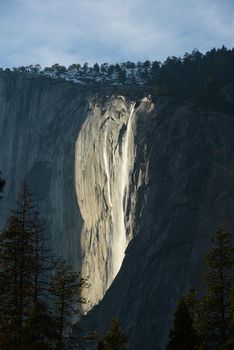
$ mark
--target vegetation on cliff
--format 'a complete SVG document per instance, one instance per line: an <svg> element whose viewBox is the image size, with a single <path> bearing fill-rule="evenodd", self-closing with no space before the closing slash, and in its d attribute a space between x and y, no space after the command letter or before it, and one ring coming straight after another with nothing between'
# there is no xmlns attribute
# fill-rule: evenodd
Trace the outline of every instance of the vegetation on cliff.
<svg viewBox="0 0 234 350"><path fill-rule="evenodd" d="M39 64L25 67L23 66L11 69L13 73L22 73L37 76L43 76L50 77L54 79L64 79L78 84L107 85L140 85L150 87L152 94L159 96L174 96L178 99L186 100L191 98L200 103L214 107L229 112L234 110L234 48L228 49L224 46L218 50L214 48L204 54L195 49L191 54L187 53L182 57L168 57L163 63L158 61L132 62L126 62L118 64L111 64L105 63L101 64L95 63L92 67L87 63L82 64L77 63L73 64L68 67L62 66L57 63L49 67L42 68ZM5 69L5 73L11 73L10 69Z"/></svg>

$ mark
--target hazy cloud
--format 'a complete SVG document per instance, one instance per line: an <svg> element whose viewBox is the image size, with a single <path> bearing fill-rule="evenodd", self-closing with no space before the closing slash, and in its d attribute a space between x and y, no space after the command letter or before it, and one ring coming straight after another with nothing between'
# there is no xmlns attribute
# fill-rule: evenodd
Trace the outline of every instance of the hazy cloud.
<svg viewBox="0 0 234 350"><path fill-rule="evenodd" d="M234 6L231 0L114 0L0 0L0 66L15 66L39 63L44 66L52 64L56 62L67 65L76 62L118 62L128 60L136 61L148 59L156 59L163 60L169 55L180 55L195 48L205 51L215 46L225 45L229 47L233 47L234 27L233 12Z"/></svg>

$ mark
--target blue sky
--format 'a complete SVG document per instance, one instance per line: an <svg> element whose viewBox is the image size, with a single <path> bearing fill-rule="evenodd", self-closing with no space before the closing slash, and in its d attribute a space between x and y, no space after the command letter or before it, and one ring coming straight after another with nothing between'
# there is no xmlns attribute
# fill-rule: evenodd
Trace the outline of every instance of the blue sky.
<svg viewBox="0 0 234 350"><path fill-rule="evenodd" d="M178 56L197 48L203 52L214 47L219 47L223 44L229 48L234 46L234 0L0 0L0 67L9 67L39 63L43 66L59 63L67 66L72 63L119 62L127 61L154 60L163 60L169 56Z"/></svg>

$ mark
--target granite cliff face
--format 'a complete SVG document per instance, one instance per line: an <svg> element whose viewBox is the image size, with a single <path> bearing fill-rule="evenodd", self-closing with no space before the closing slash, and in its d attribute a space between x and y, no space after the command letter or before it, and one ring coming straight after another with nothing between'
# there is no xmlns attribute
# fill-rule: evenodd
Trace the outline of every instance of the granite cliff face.
<svg viewBox="0 0 234 350"><path fill-rule="evenodd" d="M51 243L58 255L63 257L85 276L89 275L91 286L86 296L89 300L88 309L92 308L83 323L88 327L105 329L113 316L118 316L130 338L131 349L138 350L164 349L173 310L179 296L192 286L202 289L202 282L199 276L202 268L201 256L209 244L210 237L221 222L234 233L234 121L233 116L199 107L189 103L182 103L166 98L150 101L142 91L141 99L125 88L128 98L113 88L100 89L98 96L91 88L44 78L0 73L0 168L7 184L1 204L0 220L2 226L22 181L26 178L33 192L37 195L41 209L47 219L46 226L51 235Z"/></svg>
<svg viewBox="0 0 234 350"><path fill-rule="evenodd" d="M147 185L147 168L142 168L147 162L147 155L139 163L137 158L138 150L135 140L137 119L139 109L143 109L146 115L154 108L153 104L146 99L142 101L139 108L135 109L135 103L127 100L122 96L110 98L105 104L95 103L91 105L89 115L80 132L76 145L75 173L77 198L84 223L81 235L82 261L82 275L88 276L94 287L89 290L87 296L89 308L100 300L113 281L121 266L128 243L137 231L137 221L146 201L138 198L139 189ZM136 211L136 205L141 210L137 215Z"/></svg>
<svg viewBox="0 0 234 350"><path fill-rule="evenodd" d="M74 89L72 85L63 82L55 83L51 80L26 78L22 75L17 76L2 74L0 78L0 166L2 170L2 174L7 183L4 192L4 198L1 204L1 226L4 225L8 209L13 207L16 196L23 181L27 180L32 191L37 197L42 211L45 217L48 230L51 234L51 243L59 256L63 256L77 268L80 268L80 242L79 235L82 225L82 220L77 202L74 187L74 173L75 143L80 129L87 116L88 102L88 94Z"/></svg>
<svg viewBox="0 0 234 350"><path fill-rule="evenodd" d="M143 110L147 116L154 105L146 99L140 102L140 107L135 108L135 100L116 95L109 98L105 96L106 90L98 96L94 93L90 93L88 88L50 79L2 73L0 80L0 127L1 145L0 162L3 177L7 179L7 185L5 191L5 199L1 213L1 225L4 225L8 208L14 207L14 202L22 182L26 179L32 191L38 198L42 212L45 216L47 229L51 234L51 244L57 255L65 259L92 281L92 288L88 290L86 310L99 302L117 274L122 263L127 245L137 231L138 222L144 207L147 191L143 190L147 182L147 153L141 156L141 161L137 160L136 152L140 155L142 147L136 145L136 130L137 110Z"/></svg>

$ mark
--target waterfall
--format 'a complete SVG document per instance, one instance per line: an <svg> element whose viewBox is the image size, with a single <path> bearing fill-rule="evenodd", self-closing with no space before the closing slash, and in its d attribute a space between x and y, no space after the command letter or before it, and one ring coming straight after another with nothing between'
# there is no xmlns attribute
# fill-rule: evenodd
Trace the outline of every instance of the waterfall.
<svg viewBox="0 0 234 350"><path fill-rule="evenodd" d="M110 186L110 179L109 164L107 154L107 127L105 128L104 139L104 144L103 153L105 169L107 180L107 188L109 203L110 207L112 207L111 193Z"/></svg>
<svg viewBox="0 0 234 350"><path fill-rule="evenodd" d="M118 224L114 227L115 237L114 235L113 254L113 280L118 272L121 266L122 262L124 258L125 252L127 246L127 242L125 222L125 218L126 200L127 202L126 194L128 189L129 183L129 172L130 168L129 159L129 146L130 135L132 128L132 118L134 111L135 104L133 102L131 105L130 112L127 124L127 128L125 134L123 134L121 142L121 162L120 171L118 175L120 177L119 182L118 195L117 206L116 208L117 212L115 213L118 221L113 224Z"/></svg>

